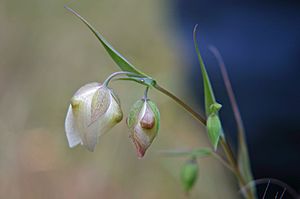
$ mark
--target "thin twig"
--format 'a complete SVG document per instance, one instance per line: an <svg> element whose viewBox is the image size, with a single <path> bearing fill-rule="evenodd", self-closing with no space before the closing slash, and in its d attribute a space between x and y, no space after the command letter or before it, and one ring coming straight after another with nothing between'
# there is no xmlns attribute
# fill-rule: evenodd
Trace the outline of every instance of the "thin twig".
<svg viewBox="0 0 300 199"><path fill-rule="evenodd" d="M238 152L238 157L242 157L241 156L243 152L247 159L249 159L248 150L246 146L247 146L246 141L245 131L243 123L239 109L237 103L230 80L229 81L229 76L226 69L224 62L218 50L214 46L210 46L209 48L216 58L219 64L224 82L230 101L233 111L238 131L238 135L239 145L240 150ZM246 183L244 177L241 172L238 165L240 163L237 161L235 162L237 169L237 173L240 177L237 178L243 179L244 183L240 183L243 187ZM248 194L250 198L255 198L255 196L252 191L248 191ZM224 143L228 145L227 141ZM231 149L230 145L228 148Z"/></svg>
<svg viewBox="0 0 300 199"><path fill-rule="evenodd" d="M225 85L230 101L232 107L238 130L239 134L239 140L241 141L245 139L245 131L243 123L239 109L237 103L234 93L229 77L228 73L226 69L225 64L219 52L216 47L212 46L209 47L209 48L216 58L219 64L219 66L221 70L222 76L224 80Z"/></svg>

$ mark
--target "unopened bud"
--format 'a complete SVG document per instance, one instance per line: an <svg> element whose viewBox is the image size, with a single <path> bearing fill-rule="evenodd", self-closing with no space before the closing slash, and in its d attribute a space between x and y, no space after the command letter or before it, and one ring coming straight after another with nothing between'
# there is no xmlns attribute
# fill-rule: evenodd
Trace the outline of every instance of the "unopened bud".
<svg viewBox="0 0 300 199"><path fill-rule="evenodd" d="M184 188L186 192L190 191L191 189L194 185L198 177L198 167L197 163L196 158L193 157L184 164L181 170L181 181Z"/></svg>
<svg viewBox="0 0 300 199"><path fill-rule="evenodd" d="M130 111L129 115L127 119L127 124L131 132L130 136L136 148L138 157L141 158L144 156L146 151L153 141L157 134L159 129L160 121L160 115L159 111L157 107L153 102L149 100L141 99L134 104Z"/></svg>

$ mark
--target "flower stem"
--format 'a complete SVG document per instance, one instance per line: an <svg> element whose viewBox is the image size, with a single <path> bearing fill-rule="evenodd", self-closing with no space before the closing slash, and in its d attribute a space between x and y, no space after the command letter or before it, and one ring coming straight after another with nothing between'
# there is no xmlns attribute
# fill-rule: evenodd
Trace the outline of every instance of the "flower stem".
<svg viewBox="0 0 300 199"><path fill-rule="evenodd" d="M135 73L124 71L119 71L114 73L113 73L109 76L107 78L103 83L104 86L108 86L109 82L114 78L117 76L122 75L127 75L133 77L144 77Z"/></svg>
<svg viewBox="0 0 300 199"><path fill-rule="evenodd" d="M201 115L193 110L193 109L180 99L170 92L157 84L155 84L154 87L155 88L159 91L171 98L175 101L181 106L188 112L197 120L204 125L206 125L206 119Z"/></svg>
<svg viewBox="0 0 300 199"><path fill-rule="evenodd" d="M234 155L231 147L228 143L224 137L221 137L220 142L222 148L225 154L228 161L228 165L226 161L226 167L230 168L231 171L233 171L239 183L239 187L243 187L247 184L245 180L241 174L238 164ZM206 120L203 116L196 112L189 106L176 96L167 90L155 83L154 88L155 88L175 101L188 112L198 121L202 124L206 126ZM252 192L248 190L248 191L243 193L246 199L255 199L255 197L252 193Z"/></svg>
<svg viewBox="0 0 300 199"><path fill-rule="evenodd" d="M230 145L228 143L224 137L221 137L220 142L221 145L223 150L224 151L227 158L231 167L232 167L235 175L239 183L239 186L242 187L246 186L247 184L247 183L243 177L238 166L238 164L232 151L232 149ZM255 199L255 197L251 191L249 190L245 191L247 192L243 192L244 197L250 199Z"/></svg>

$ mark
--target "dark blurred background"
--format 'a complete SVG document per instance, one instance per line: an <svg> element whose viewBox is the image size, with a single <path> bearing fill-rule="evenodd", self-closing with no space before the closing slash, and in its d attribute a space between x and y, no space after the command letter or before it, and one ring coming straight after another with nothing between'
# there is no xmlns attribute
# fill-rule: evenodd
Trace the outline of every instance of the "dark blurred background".
<svg viewBox="0 0 300 199"><path fill-rule="evenodd" d="M234 137L236 133L235 123L220 71L216 60L208 48L209 44L217 47L224 58L246 128L252 165L255 178L273 177L282 180L300 191L300 143L300 118L299 114L300 90L300 1L269 1L265 0L255 1L240 1L176 0L174 8L177 27L183 43L185 66L189 71L185 79L190 83L190 93L201 107L203 103L202 88L199 65L195 55L192 37L192 31L195 24L199 24L198 29L199 44L218 100L223 106L221 114L226 132L230 133L232 143L236 141Z"/></svg>
<svg viewBox="0 0 300 199"><path fill-rule="evenodd" d="M150 91L149 95L159 106L161 113L161 131L143 160L138 160L127 129L124 120L102 138L93 154L80 147L69 149L64 130L64 121L70 98L79 87L91 81L103 81L109 74L118 70L106 52L86 27L62 7L68 1L52 0L0 0L0 198L24 199L97 198L149 199L158 198L186 198L179 180L180 167L185 162L186 158L162 158L158 151L168 149L186 149L209 146L204 128L196 122L184 111L169 99L154 91ZM199 23L199 43L219 102L224 105L221 114L228 137L234 144L235 130L234 120L216 60L208 50L208 45L213 44L219 48L225 60L246 127L255 177L275 177L285 181L299 190L299 149L297 145L299 138L299 121L298 117L299 87L298 77L299 71L299 7L298 2L284 1L280 2L248 1L243 2L158 0L88 0L72 2L71 6L90 21L121 53L142 70L150 74L164 86L200 111L203 103L201 75L192 44L192 32L194 24ZM224 198L239 198L238 189L232 174L217 161L211 158L199 159L199 179L189 198L203 198L207 199ZM133 103L143 95L143 87L130 82L126 84L116 82L111 85L120 98L125 117Z"/></svg>

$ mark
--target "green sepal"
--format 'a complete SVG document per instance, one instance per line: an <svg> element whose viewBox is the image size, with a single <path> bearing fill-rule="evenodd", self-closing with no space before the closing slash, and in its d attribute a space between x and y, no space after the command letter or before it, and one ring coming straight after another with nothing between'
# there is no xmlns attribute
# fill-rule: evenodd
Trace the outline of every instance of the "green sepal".
<svg viewBox="0 0 300 199"><path fill-rule="evenodd" d="M131 128L137 123L138 117L139 114L143 106L144 102L144 100L142 99L137 101L136 101L131 108L129 112L129 114L127 120L127 124L129 128Z"/></svg>
<svg viewBox="0 0 300 199"><path fill-rule="evenodd" d="M155 124L156 131L158 131L160 127L160 113L158 108L156 104L153 102L149 100L147 102L151 109L154 114L156 123Z"/></svg>

